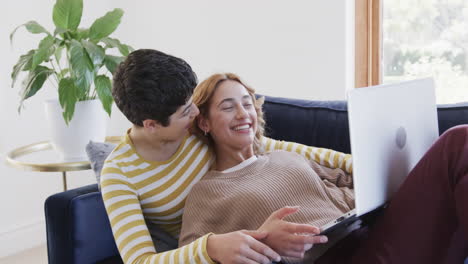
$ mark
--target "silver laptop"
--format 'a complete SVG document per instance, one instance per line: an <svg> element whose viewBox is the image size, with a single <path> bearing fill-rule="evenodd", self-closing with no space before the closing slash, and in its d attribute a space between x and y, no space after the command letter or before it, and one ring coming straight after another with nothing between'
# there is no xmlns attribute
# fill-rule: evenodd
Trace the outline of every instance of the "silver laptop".
<svg viewBox="0 0 468 264"><path fill-rule="evenodd" d="M409 173L438 137L438 124L434 83L432 78L354 89L348 93L348 112L351 148L353 159L353 174L355 197L355 209L338 218L321 228L322 234L326 234L339 227L351 223L355 219L384 205L398 189L404 181Z"/></svg>

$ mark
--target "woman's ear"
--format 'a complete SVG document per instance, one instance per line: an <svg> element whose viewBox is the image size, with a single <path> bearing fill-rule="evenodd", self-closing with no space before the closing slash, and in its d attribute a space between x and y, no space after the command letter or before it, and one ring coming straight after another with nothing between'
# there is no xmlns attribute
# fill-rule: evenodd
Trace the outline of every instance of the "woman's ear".
<svg viewBox="0 0 468 264"><path fill-rule="evenodd" d="M200 115L197 118L197 123L199 128L206 133L208 133L210 131L210 127L207 120L204 116Z"/></svg>
<svg viewBox="0 0 468 264"><path fill-rule="evenodd" d="M143 125L143 128L147 131L153 132L160 128L162 126L155 120L150 119L146 119L142 121Z"/></svg>

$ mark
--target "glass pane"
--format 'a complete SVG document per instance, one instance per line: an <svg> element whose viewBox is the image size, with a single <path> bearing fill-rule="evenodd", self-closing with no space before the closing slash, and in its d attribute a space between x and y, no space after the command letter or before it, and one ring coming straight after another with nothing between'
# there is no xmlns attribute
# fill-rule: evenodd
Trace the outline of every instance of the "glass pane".
<svg viewBox="0 0 468 264"><path fill-rule="evenodd" d="M437 103L451 103L468 101L468 0L383 0L383 82L387 83L402 80L407 80L431 76L435 78Z"/></svg>

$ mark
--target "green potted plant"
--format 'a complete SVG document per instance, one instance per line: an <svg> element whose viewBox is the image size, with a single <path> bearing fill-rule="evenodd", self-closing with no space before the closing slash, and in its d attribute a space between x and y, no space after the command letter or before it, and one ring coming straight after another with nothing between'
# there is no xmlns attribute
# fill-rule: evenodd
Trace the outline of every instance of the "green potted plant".
<svg viewBox="0 0 468 264"><path fill-rule="evenodd" d="M103 141L105 136L106 119L111 113L111 108L113 101L111 93L111 76L118 65L133 49L129 46L110 36L120 24L123 10L117 8L96 19L89 28L80 28L83 6L83 0L57 0L53 8L52 18L56 28L53 32L46 29L35 21L30 21L17 27L10 35L11 43L18 28L25 27L31 34L44 34L37 47L20 56L18 61L14 67L11 75L13 88L21 73L25 73L21 84L19 112L22 108L25 100L29 99L45 86L55 86L58 92L58 100L46 101L47 118L51 124L52 143L57 150L62 153L65 160L82 159L85 154L84 147L89 140ZM96 126L104 127L104 132L96 132L100 135L82 135L97 130ZM76 148L70 153L63 153L64 148ZM96 117L104 117L103 121L91 120ZM84 136L84 139L78 139L77 136ZM71 146L75 142L79 146Z"/></svg>

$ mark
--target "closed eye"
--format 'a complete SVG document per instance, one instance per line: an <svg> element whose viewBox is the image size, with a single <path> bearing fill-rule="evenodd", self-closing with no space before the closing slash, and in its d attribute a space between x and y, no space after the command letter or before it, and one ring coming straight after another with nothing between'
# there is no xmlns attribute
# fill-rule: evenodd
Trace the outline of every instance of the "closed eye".
<svg viewBox="0 0 468 264"><path fill-rule="evenodd" d="M229 107L222 107L222 110L225 111L229 111L233 109L235 107L231 106L227 106Z"/></svg>

